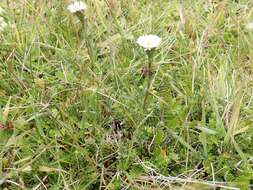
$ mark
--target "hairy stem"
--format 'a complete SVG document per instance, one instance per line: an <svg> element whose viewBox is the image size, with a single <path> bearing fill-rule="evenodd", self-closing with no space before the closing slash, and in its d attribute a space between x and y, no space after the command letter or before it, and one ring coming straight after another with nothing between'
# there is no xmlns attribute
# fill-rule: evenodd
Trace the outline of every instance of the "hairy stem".
<svg viewBox="0 0 253 190"><path fill-rule="evenodd" d="M89 57L90 57L91 65L91 69L93 70L95 63L95 57L94 44L90 36L89 35L88 28L88 24L86 19L83 14L84 13L78 13L78 15L77 15L82 24L82 30L84 34L85 42L85 43Z"/></svg>
<svg viewBox="0 0 253 190"><path fill-rule="evenodd" d="M152 76L151 77L152 73L152 52L147 52L148 58L148 80L145 92L144 100L143 104L143 108L145 109L148 97L151 84Z"/></svg>

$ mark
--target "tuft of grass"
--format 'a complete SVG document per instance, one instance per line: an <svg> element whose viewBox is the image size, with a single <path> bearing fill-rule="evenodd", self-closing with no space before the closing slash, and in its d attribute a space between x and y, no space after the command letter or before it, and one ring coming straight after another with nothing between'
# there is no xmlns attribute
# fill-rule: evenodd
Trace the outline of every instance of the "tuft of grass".
<svg viewBox="0 0 253 190"><path fill-rule="evenodd" d="M252 158L253 113L252 94L252 66L253 54L251 46L253 39L253 33L245 29L245 24L253 19L251 2L245 0L203 1L128 0L86 0L88 9L84 12L86 24L82 24L76 15L69 13L66 8L71 1L60 1L28 0L12 1L2 0L0 6L4 11L0 13L8 25L0 34L0 189L116 189L213 189L217 188L230 189L249 189L253 179ZM156 34L162 38L162 44L156 51L152 61L153 73L150 85L142 73L148 59L146 52L136 44L136 39L142 34ZM150 86L148 97L143 108L146 85Z"/></svg>

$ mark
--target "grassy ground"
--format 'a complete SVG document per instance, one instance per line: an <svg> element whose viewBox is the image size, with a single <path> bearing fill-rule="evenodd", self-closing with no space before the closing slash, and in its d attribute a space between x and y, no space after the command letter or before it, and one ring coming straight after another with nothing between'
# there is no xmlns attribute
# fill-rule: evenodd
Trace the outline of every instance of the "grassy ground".
<svg viewBox="0 0 253 190"><path fill-rule="evenodd" d="M1 15L9 25L0 35L0 189L56 189L76 190L87 189L211 189L220 186L227 186L220 189L247 189L253 179L252 157L253 153L252 141L253 130L252 75L253 69L252 65L253 55L252 49L253 33L245 30L245 24L253 19L253 2L246 0L226 0L222 1L186 0L181 2L164 0L87 0L88 9L85 13L87 24L84 31L78 18L66 10L69 1L37 0L2 0L0 4L4 11ZM158 34L162 39L162 46L155 51L151 87L145 108L143 104L147 79L142 72L147 64L147 56L144 50L136 44L136 39L145 33Z"/></svg>

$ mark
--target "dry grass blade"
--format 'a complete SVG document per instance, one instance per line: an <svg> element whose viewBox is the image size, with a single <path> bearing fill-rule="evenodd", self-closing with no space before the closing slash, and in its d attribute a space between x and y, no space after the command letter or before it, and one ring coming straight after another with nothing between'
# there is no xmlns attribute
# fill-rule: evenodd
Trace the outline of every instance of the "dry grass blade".
<svg viewBox="0 0 253 190"><path fill-rule="evenodd" d="M184 178L169 176L165 176L156 172L154 169L148 166L146 166L142 161L141 164L146 170L148 172L152 174L152 176L141 176L136 179L137 180L152 182L156 184L158 183L164 185L162 186L167 186L177 183L175 184L179 183L186 184L184 183L191 184L196 184L203 185L202 189L203 188L206 186L212 188L220 188L232 190L240 190L239 188L228 186L226 182L211 181L207 181L199 180L191 178Z"/></svg>

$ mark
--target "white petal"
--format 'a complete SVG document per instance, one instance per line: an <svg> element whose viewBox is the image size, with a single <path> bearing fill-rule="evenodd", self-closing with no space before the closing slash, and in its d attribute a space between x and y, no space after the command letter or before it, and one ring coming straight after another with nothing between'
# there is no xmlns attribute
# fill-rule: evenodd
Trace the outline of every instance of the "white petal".
<svg viewBox="0 0 253 190"><path fill-rule="evenodd" d="M161 38L156 35L142 35L144 36L140 36L137 40L137 43L141 46L147 50L154 49L152 48L156 48L160 45L161 41Z"/></svg>
<svg viewBox="0 0 253 190"><path fill-rule="evenodd" d="M86 4L80 1L76 1L72 3L73 4L68 5L67 9L72 13L75 13L79 11L83 11L86 10L87 7Z"/></svg>
<svg viewBox="0 0 253 190"><path fill-rule="evenodd" d="M251 23L246 24L245 28L250 31L253 31L253 22L249 22Z"/></svg>

